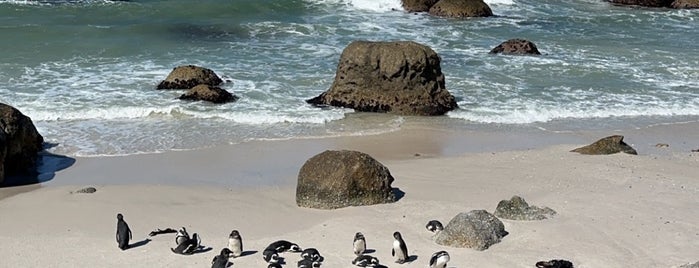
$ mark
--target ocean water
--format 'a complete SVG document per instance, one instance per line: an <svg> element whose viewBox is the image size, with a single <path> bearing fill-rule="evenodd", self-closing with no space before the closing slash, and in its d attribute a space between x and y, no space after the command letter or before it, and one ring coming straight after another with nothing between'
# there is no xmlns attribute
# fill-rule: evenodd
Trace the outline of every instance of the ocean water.
<svg viewBox="0 0 699 268"><path fill-rule="evenodd" d="M699 10L652 9L614 6L598 0L486 0L496 17L456 20L402 12L399 0L158 0L135 0L127 2L96 0L37 1L0 1L0 102L13 105L32 118L40 132L53 147L49 151L72 156L120 155L194 149L264 139L285 139L349 135L364 135L394 131L407 122L426 119L376 114L364 114L341 108L317 109L303 102L330 88L341 51L353 40L391 41L410 40L430 46L441 56L447 89L457 98L460 108L442 117L428 118L447 128L463 129L497 127L534 128L556 131L633 127L699 120ZM174 66L192 64L210 68L229 82L221 86L242 98L238 102L221 105L176 100L182 91L158 91L154 88ZM524 38L535 42L543 55L519 57L487 54L491 48L510 38Z"/></svg>

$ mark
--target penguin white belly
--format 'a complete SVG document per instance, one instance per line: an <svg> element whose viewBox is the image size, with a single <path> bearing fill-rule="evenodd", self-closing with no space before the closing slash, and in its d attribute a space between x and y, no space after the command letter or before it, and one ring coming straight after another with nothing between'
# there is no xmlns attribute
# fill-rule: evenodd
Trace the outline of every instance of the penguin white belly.
<svg viewBox="0 0 699 268"><path fill-rule="evenodd" d="M364 253L366 249L366 245L364 240L356 240L354 243L354 253L358 255Z"/></svg>
<svg viewBox="0 0 699 268"><path fill-rule="evenodd" d="M435 268L446 268L447 262L449 261L449 257L447 256L443 256L438 258L436 263Z"/></svg>
<svg viewBox="0 0 699 268"><path fill-rule="evenodd" d="M394 240L393 245L393 249L395 253L395 256L397 260L403 260L403 261L407 259L407 257L401 248L401 244L398 240Z"/></svg>
<svg viewBox="0 0 699 268"><path fill-rule="evenodd" d="M242 248L241 241L237 239L229 239L228 244L228 248L232 253L233 257L238 257L242 255Z"/></svg>

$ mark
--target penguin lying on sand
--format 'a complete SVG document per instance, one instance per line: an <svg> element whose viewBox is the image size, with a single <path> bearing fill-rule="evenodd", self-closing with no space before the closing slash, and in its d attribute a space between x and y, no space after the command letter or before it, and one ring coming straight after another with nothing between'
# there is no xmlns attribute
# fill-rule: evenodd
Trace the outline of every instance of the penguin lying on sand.
<svg viewBox="0 0 699 268"><path fill-rule="evenodd" d="M172 252L177 254L190 255L195 253L201 246L201 240L196 232L192 236L192 238L179 244L176 248L171 248Z"/></svg>

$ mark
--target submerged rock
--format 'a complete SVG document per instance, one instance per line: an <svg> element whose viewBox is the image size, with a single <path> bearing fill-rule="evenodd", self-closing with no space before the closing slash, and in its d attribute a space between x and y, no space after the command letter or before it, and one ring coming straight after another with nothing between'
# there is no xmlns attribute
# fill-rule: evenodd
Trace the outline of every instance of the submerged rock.
<svg viewBox="0 0 699 268"><path fill-rule="evenodd" d="M203 84L213 86L217 86L223 82L212 70L194 65L189 65L185 66L179 66L173 69L164 81L160 82L156 89L190 89L198 85Z"/></svg>
<svg viewBox="0 0 699 268"><path fill-rule="evenodd" d="M204 84L201 84L196 86L189 90L179 97L179 99L184 100L199 100L208 101L214 103L224 103L237 101L238 97L221 88Z"/></svg>
<svg viewBox="0 0 699 268"><path fill-rule="evenodd" d="M535 44L527 40L521 39L511 39L504 42L492 49L489 53L494 54L502 53L503 54L523 54L538 55L542 54L538 50Z"/></svg>
<svg viewBox="0 0 699 268"><path fill-rule="evenodd" d="M514 220L544 220L556 214L554 210L547 207L540 208L535 206L531 206L522 198L518 196L514 196L509 200L501 200L498 204L494 215L500 218Z"/></svg>
<svg viewBox="0 0 699 268"><path fill-rule="evenodd" d="M25 173L31 172L35 167L39 152L43 149L43 138L38 132L30 118L26 116L14 107L0 103L0 183L3 182L6 174Z"/></svg>
<svg viewBox="0 0 699 268"><path fill-rule="evenodd" d="M443 231L438 234L436 238L436 243L440 245L464 248L471 248L477 250L484 250L495 244L500 242L502 238L509 233L505 230L502 222L491 214L484 210L473 210L473 211L461 213L456 216L445 226Z"/></svg>
<svg viewBox="0 0 699 268"><path fill-rule="evenodd" d="M328 105L349 108L364 112L381 112L405 115L442 115L457 107L455 99L445 88L445 78L441 71L439 56L429 47L413 42L381 42L355 41L346 47L341 56L334 82L329 90L314 98L307 100L308 103L316 105Z"/></svg>
<svg viewBox="0 0 699 268"><path fill-rule="evenodd" d="M604 138L600 139L592 144L572 150L571 152L577 152L582 154L593 155L615 154L616 153L623 152L629 154L637 155L636 150L631 147L624 142L623 141L624 136L618 135L614 135Z"/></svg>
<svg viewBox="0 0 699 268"><path fill-rule="evenodd" d="M493 16L493 13L489 6L482 0L440 0L430 8L429 13L434 16L458 18L471 17L486 17Z"/></svg>
<svg viewBox="0 0 699 268"><path fill-rule="evenodd" d="M609 2L620 5L633 5L649 7L669 7L672 2L672 0L608 0Z"/></svg>
<svg viewBox="0 0 699 268"><path fill-rule="evenodd" d="M332 151L328 150L309 159L302 167L299 173L296 194L297 206L324 209L333 209L351 206L360 206L394 202L397 201L390 184L395 180L386 167L367 154L355 151L344 150L340 151Z"/></svg>

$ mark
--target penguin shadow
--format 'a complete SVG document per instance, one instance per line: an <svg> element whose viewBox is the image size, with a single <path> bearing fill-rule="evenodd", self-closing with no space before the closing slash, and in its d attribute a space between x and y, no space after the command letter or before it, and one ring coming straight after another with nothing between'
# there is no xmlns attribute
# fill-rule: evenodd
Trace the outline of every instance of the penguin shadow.
<svg viewBox="0 0 699 268"><path fill-rule="evenodd" d="M376 250L374 249L367 249L361 254L372 254L376 252Z"/></svg>
<svg viewBox="0 0 699 268"><path fill-rule="evenodd" d="M190 256L191 255L202 253L205 253L210 251L214 248L210 247L206 247L200 246L200 247L191 252Z"/></svg>
<svg viewBox="0 0 699 268"><path fill-rule="evenodd" d="M410 257L409 255L405 262L410 263L411 263L417 260L418 258L418 256L416 255L411 255Z"/></svg>
<svg viewBox="0 0 699 268"><path fill-rule="evenodd" d="M251 250L253 251L243 251L239 257L243 257L255 254L259 251Z"/></svg>
<svg viewBox="0 0 699 268"><path fill-rule="evenodd" d="M129 249L131 249L139 247L144 246L150 242L151 242L151 239L147 238L140 241L130 244L129 245Z"/></svg>
<svg viewBox="0 0 699 268"><path fill-rule="evenodd" d="M0 184L0 188L37 184L47 182L54 178L56 172L67 168L75 164L76 159L66 156L53 154L44 150L56 146L56 144L43 143L44 151L39 152L34 169L27 171L19 171L7 175L4 182Z"/></svg>

